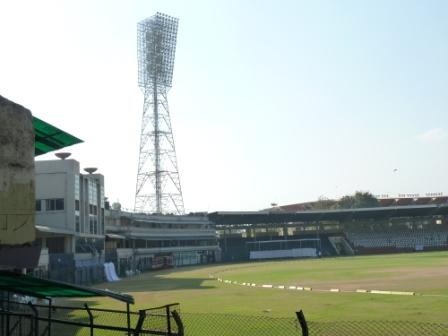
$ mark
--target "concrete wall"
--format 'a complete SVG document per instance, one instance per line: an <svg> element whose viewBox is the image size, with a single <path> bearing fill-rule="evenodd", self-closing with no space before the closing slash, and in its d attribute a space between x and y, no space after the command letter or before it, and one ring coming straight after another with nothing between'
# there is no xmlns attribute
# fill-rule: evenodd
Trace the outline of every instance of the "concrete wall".
<svg viewBox="0 0 448 336"><path fill-rule="evenodd" d="M33 241L35 237L34 219L35 205L34 162L34 131L31 112L23 107L0 96L0 245L13 245L22 244Z"/></svg>
<svg viewBox="0 0 448 336"><path fill-rule="evenodd" d="M297 249L281 250L274 250L254 251L250 251L250 259L266 259L285 258L289 258L312 257L317 257L317 252L315 248L295 248Z"/></svg>

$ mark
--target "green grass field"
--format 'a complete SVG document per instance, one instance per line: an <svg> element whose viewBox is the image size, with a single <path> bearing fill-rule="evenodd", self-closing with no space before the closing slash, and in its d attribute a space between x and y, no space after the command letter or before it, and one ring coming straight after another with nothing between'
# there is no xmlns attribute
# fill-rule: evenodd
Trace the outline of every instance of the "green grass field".
<svg viewBox="0 0 448 336"><path fill-rule="evenodd" d="M446 323L448 314L448 252L428 252L372 256L343 257L337 258L259 262L178 268L156 272L151 272L128 278L116 283L106 283L97 287L133 294L136 301L135 309L152 307L174 302L180 302L182 312L197 313L223 313L279 317L294 317L294 312L298 309L303 309L307 318L314 321L359 320L392 320L438 322ZM248 287L225 283L209 278L209 275L232 281L291 286L308 286L313 288L312 292ZM333 288L350 291L355 289L407 291L417 292L415 296L380 295L376 294L318 292ZM124 308L121 303L102 298L95 300L94 304L115 308Z"/></svg>

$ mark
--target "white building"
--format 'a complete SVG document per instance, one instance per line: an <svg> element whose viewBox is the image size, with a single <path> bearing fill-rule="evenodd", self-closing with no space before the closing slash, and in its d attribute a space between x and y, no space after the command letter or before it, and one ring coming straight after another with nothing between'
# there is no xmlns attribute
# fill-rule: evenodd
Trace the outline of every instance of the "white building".
<svg viewBox="0 0 448 336"><path fill-rule="evenodd" d="M81 174L79 162L75 160L50 160L46 161L36 161L36 221L37 237L41 240L42 248L40 267L44 270L47 266L50 278L80 283L86 283L101 280L103 271L104 252L104 177L100 174ZM48 252L48 262L45 266L45 256Z"/></svg>
<svg viewBox="0 0 448 336"><path fill-rule="evenodd" d="M113 262L121 276L135 272L166 267L208 263L220 260L221 251L218 244L216 230L205 214L177 216L173 215L153 215L139 214L109 208L104 196L104 177L100 174L80 174L80 164L75 159L36 161L36 221L37 237L42 246L39 268L34 273L47 273L51 279L84 284L103 281L104 277L104 262Z"/></svg>

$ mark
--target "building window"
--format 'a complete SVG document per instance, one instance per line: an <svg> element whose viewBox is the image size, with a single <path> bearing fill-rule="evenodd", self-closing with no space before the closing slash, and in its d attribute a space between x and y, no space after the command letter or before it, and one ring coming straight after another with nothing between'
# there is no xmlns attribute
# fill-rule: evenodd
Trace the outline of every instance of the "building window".
<svg viewBox="0 0 448 336"><path fill-rule="evenodd" d="M75 217L75 224L76 232L80 232L80 218L77 214Z"/></svg>
<svg viewBox="0 0 448 336"><path fill-rule="evenodd" d="M99 232L100 234L104 234L104 226L105 220L104 213L104 209L101 209L101 213L100 224Z"/></svg>
<svg viewBox="0 0 448 336"><path fill-rule="evenodd" d="M64 210L64 199L47 199L46 202L46 209L47 211Z"/></svg>
<svg viewBox="0 0 448 336"><path fill-rule="evenodd" d="M35 210L39 212L42 210L41 207L41 200L36 200Z"/></svg>
<svg viewBox="0 0 448 336"><path fill-rule="evenodd" d="M75 242L75 249L76 253L91 253L95 255L99 253L104 250L104 239L86 238L77 238Z"/></svg>
<svg viewBox="0 0 448 336"><path fill-rule="evenodd" d="M75 210L78 211L80 210L80 201L79 200L75 200Z"/></svg>
<svg viewBox="0 0 448 336"><path fill-rule="evenodd" d="M75 198L80 198L80 176L76 174L75 175L75 179L74 183L75 187Z"/></svg>

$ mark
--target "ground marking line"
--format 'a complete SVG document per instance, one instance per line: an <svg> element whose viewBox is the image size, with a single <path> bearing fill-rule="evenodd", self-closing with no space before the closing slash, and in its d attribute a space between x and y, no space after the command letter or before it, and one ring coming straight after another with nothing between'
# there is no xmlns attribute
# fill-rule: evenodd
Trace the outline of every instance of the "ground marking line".
<svg viewBox="0 0 448 336"><path fill-rule="evenodd" d="M311 287L291 286L279 285L273 285L267 284L259 285L250 282L246 283L239 283L236 281L227 280L219 278L215 278L210 274L209 277L225 283L232 284L241 285L249 287L267 288L271 288L285 290L311 291L321 292L342 293L358 293L369 294L390 295L413 296L423 296L444 297L448 297L448 295L426 294L422 294L414 292L398 291L372 290L363 289L349 290L342 290L337 288L327 289L314 289Z"/></svg>

